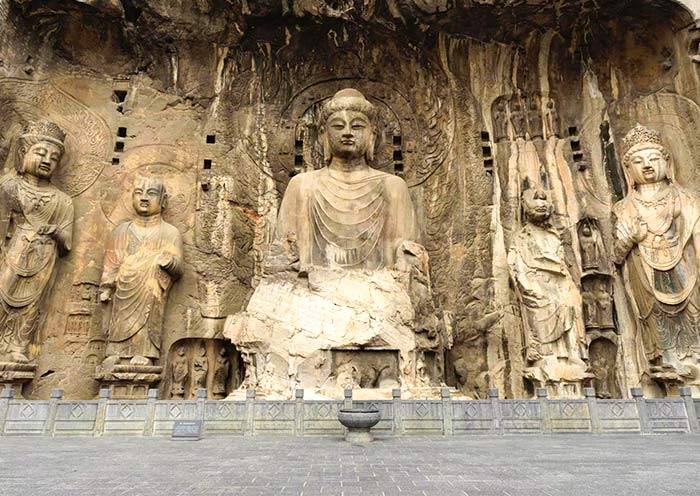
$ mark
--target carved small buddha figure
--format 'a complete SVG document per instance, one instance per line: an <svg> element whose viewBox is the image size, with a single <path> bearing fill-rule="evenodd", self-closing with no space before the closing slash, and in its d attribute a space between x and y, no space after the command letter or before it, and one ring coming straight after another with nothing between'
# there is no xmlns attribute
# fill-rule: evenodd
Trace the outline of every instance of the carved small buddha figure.
<svg viewBox="0 0 700 496"><path fill-rule="evenodd" d="M697 283L700 251L700 197L676 183L670 161L670 155L663 145L660 134L654 130L638 125L629 132L624 141L626 151L622 160L628 185L627 197L615 204L616 228L615 256L617 264L623 264L623 274L626 287L633 301L647 358L653 367L672 368L680 376L687 378L698 376L697 366L692 363L692 356L700 350L700 297Z"/></svg>
<svg viewBox="0 0 700 496"><path fill-rule="evenodd" d="M275 240L283 243L295 238L301 271L313 266L336 268L373 270L394 266L398 251L404 241L415 240L417 235L413 207L406 182L399 177L373 169L369 164L373 158L376 136L374 106L356 89L344 89L335 94L323 107L321 117L322 141L326 166L321 169L297 175L289 183L280 208Z"/></svg>
<svg viewBox="0 0 700 496"><path fill-rule="evenodd" d="M543 370L549 368L551 372L544 372L550 381L558 382L552 375L555 368L551 366L559 362L583 364L580 359L586 356L584 331L576 313L576 300L577 290L567 267L562 242L557 233L548 223L554 209L545 191L539 188L525 190L522 196L523 208L527 222L514 238L508 256L508 261L522 303L526 340L527 360L537 368L543 360L551 365L542 365Z"/></svg>
<svg viewBox="0 0 700 496"><path fill-rule="evenodd" d="M27 351L39 324L43 301L52 284L55 266L58 258L67 254L71 248L74 210L71 198L51 184L50 180L64 153L64 132L55 124L47 122L29 124L22 132L18 140L15 169L0 178L0 234L2 238L0 249L0 357L15 363L28 363Z"/></svg>
<svg viewBox="0 0 700 496"><path fill-rule="evenodd" d="M110 235L107 244L102 275L100 300L105 303L112 300L112 306L107 339L107 358L113 365L125 359L132 365L150 365L160 358L161 334L163 314L169 290L175 280L180 277L182 270L182 238L177 228L163 220L162 212L166 205L167 193L162 179L150 178L139 178L135 181L132 196L134 210L138 214L133 220L122 223Z"/></svg>
<svg viewBox="0 0 700 496"><path fill-rule="evenodd" d="M588 222L585 222L581 227L579 235L579 242L581 250L582 267L584 271L589 270L600 269L600 255L597 231L594 230Z"/></svg>

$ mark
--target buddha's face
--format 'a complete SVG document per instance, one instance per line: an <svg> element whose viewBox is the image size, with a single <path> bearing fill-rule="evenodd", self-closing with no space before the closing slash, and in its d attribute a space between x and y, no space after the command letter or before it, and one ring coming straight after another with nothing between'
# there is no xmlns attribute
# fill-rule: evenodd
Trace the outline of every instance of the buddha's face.
<svg viewBox="0 0 700 496"><path fill-rule="evenodd" d="M360 112L349 110L344 110L333 113L328 119L326 125L326 131L332 157L338 157L346 159L353 159L365 156L371 142L372 132L372 126L367 116Z"/></svg>
<svg viewBox="0 0 700 496"><path fill-rule="evenodd" d="M134 186L132 194L133 207L137 214L144 217L148 217L161 213L163 207L165 190L161 182L146 179L137 181Z"/></svg>
<svg viewBox="0 0 700 496"><path fill-rule="evenodd" d="M30 146L24 154L23 159L22 168L25 173L43 179L50 179L52 175L59 163L62 155L62 149L56 144L46 141L41 141Z"/></svg>
<svg viewBox="0 0 700 496"><path fill-rule="evenodd" d="M532 222L541 222L549 218L552 212L552 204L550 203L544 190L538 188L526 190L523 194L523 201L525 214Z"/></svg>
<svg viewBox="0 0 700 496"><path fill-rule="evenodd" d="M661 181L668 177L668 164L663 151L655 147L644 148L634 152L629 159L629 169L632 180L636 184L649 184Z"/></svg>

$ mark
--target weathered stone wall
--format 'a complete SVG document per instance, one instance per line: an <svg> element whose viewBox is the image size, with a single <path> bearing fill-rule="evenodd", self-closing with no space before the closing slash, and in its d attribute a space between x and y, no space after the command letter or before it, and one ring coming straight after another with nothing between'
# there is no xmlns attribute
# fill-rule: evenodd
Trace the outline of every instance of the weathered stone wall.
<svg viewBox="0 0 700 496"><path fill-rule="evenodd" d="M556 104L559 131L528 140L553 193L557 225L567 248L567 260L578 284L581 275L577 225L583 218L597 219L606 247L611 243L610 211L619 174L614 158L622 136L637 122L657 128L668 140L680 183L697 191L698 66L693 15L676 2L530 2L377 0L373 1L263 0L224 1L94 0L45 2L0 0L0 156L11 161L13 140L25 120L50 117L68 132L66 157L56 184L72 196L76 211L73 251L60 265L33 353L38 362L37 377L26 391L30 398L47 398L52 387L62 387L70 398L91 398L98 393L92 370L104 358L103 315L95 293L85 301L80 290L96 291L107 232L131 215L128 185L139 171L162 174L172 196L164 218L180 229L185 243L185 273L170 293L164 325L163 357L182 338L220 338L224 317L244 308L256 282L284 188L292 175L319 165L320 151L313 119L318 104L346 85L358 88L381 109L383 140L376 167L405 177L421 222L422 240L430 255L434 295L452 317L454 344L446 380L471 395L485 396L487 387L498 387L514 398L531 394L524 382L522 322L506 263L506 253L521 221L519 199L529 162L515 136L498 137L493 111L499 99L531 95ZM618 339L615 380L621 393L644 382L632 319L619 278L611 277ZM612 129L607 156L600 136L604 121ZM476 325L474 317L492 313L494 318Z"/></svg>

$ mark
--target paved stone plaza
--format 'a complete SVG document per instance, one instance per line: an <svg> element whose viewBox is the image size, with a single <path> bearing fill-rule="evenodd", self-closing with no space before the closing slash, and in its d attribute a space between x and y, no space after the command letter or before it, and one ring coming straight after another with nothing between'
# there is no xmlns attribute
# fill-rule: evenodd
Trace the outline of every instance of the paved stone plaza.
<svg viewBox="0 0 700 496"><path fill-rule="evenodd" d="M355 495L386 495L553 496L696 495L700 486L700 435L641 436L637 435L584 436L558 435L554 436L480 437L408 437L379 440L367 447L353 446L336 438L242 437L209 438L198 442L174 441L164 438L4 438L0 440L0 495L5 496L45 496L126 495L130 496L221 495Z"/></svg>

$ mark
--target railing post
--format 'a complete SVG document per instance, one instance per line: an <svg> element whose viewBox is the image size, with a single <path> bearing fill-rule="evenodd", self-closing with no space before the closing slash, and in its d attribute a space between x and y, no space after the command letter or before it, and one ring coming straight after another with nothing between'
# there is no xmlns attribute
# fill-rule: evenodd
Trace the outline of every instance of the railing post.
<svg viewBox="0 0 700 496"><path fill-rule="evenodd" d="M148 390L146 416L143 433L144 436L153 436L155 428L156 403L158 395L158 389L152 388Z"/></svg>
<svg viewBox="0 0 700 496"><path fill-rule="evenodd" d="M448 436L453 436L453 410L451 397L450 393L450 389L447 387L443 387L441 390L442 407L443 417L443 435Z"/></svg>
<svg viewBox="0 0 700 496"><path fill-rule="evenodd" d="M393 431L394 435L402 435L403 433L402 403L401 398L401 388L393 388L392 391L393 417Z"/></svg>
<svg viewBox="0 0 700 496"><path fill-rule="evenodd" d="M488 395L491 405L492 414L491 431L493 434L502 435L503 433L502 416L502 412L500 402L498 397L499 395L499 390L496 388L488 388Z"/></svg>
<svg viewBox="0 0 700 496"><path fill-rule="evenodd" d="M99 392L99 397L97 410L96 415L94 431L94 435L97 437L101 437L104 433L107 410L107 403L111 395L111 390L108 388L102 388Z"/></svg>
<svg viewBox="0 0 700 496"><path fill-rule="evenodd" d="M246 389L246 401L245 399L246 406L246 420L245 431L244 435L249 436L254 435L254 410L256 393L255 389Z"/></svg>
<svg viewBox="0 0 700 496"><path fill-rule="evenodd" d="M44 426L43 431L43 435L54 436L54 431L55 423L57 414L58 402L63 396L63 389L51 389L48 411L47 417Z"/></svg>
<svg viewBox="0 0 700 496"><path fill-rule="evenodd" d="M14 391L12 387L4 387L0 392L0 436L4 434L7 417L9 413L9 404L12 399L14 395Z"/></svg>
<svg viewBox="0 0 700 496"><path fill-rule="evenodd" d="M551 419L549 407L549 402L547 396L547 388L537 388L536 393L539 403L540 407L541 425L541 429L542 433L551 433L552 431Z"/></svg>
<svg viewBox="0 0 700 496"><path fill-rule="evenodd" d="M304 432L304 405L303 401L304 395L304 389L295 389L295 421L294 428L296 436L303 436Z"/></svg>
<svg viewBox="0 0 700 496"><path fill-rule="evenodd" d="M684 401L686 414L688 418L688 422L689 432L693 432L695 433L700 432L700 423L698 420L697 412L695 406L694 400L693 400L690 387L680 387L679 390L680 395Z"/></svg>
<svg viewBox="0 0 700 496"><path fill-rule="evenodd" d="M201 420L203 423L205 411L205 403L207 399L208 395L206 388L198 388L195 393L196 401L196 420Z"/></svg>
<svg viewBox="0 0 700 496"><path fill-rule="evenodd" d="M641 434L651 434L651 428L648 416L647 406L646 401L644 398L642 389L637 387L638 388L631 388L631 394L634 399L636 403L638 415L640 423L640 430Z"/></svg>
<svg viewBox="0 0 700 496"><path fill-rule="evenodd" d="M587 401L590 421L591 431L594 433L598 433L602 432L602 427L599 413L598 404L594 388L587 387L583 389L583 391Z"/></svg>
<svg viewBox="0 0 700 496"><path fill-rule="evenodd" d="M353 402L352 398L353 394L351 388L348 388L344 389L344 403L343 408L347 410L353 408Z"/></svg>

